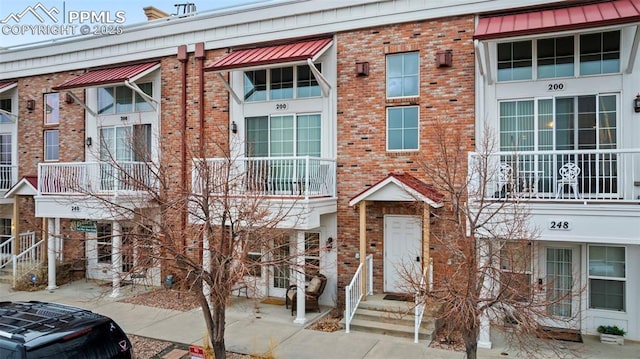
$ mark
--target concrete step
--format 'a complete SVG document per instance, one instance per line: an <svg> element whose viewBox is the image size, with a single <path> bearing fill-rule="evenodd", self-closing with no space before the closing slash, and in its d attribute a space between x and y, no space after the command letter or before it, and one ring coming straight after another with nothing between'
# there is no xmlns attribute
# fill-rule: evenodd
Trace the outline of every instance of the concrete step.
<svg viewBox="0 0 640 359"><path fill-rule="evenodd" d="M413 325L398 324L387 322L383 322L375 320L371 320L361 319L354 317L350 324L350 328L357 331L380 334L399 337L414 339L414 329ZM424 326L419 329L419 339L429 341L433 339L435 332L435 326L432 325L426 328ZM344 322L342 320L340 324L344 326Z"/></svg>

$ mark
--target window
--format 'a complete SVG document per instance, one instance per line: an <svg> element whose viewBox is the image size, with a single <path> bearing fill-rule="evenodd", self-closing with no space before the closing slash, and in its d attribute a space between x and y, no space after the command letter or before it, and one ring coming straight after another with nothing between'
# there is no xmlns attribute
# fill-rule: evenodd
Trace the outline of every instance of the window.
<svg viewBox="0 0 640 359"><path fill-rule="evenodd" d="M153 109L149 103L144 100L142 96L135 92L130 88L126 86L118 86L114 87L108 87L98 88L98 114L105 114L124 113L150 111ZM142 83L137 86L142 90L142 92L149 96L153 96L153 87L151 82L147 83Z"/></svg>
<svg viewBox="0 0 640 359"><path fill-rule="evenodd" d="M528 301L532 295L531 278L531 259L532 255L531 242L522 240L524 241L505 241L500 251L500 264L501 268L500 283L506 296L510 299L517 301Z"/></svg>
<svg viewBox="0 0 640 359"><path fill-rule="evenodd" d="M151 124L142 124L144 125L102 127L100 130L101 161L126 161L145 162L150 160L151 146Z"/></svg>
<svg viewBox="0 0 640 359"><path fill-rule="evenodd" d="M613 31L609 32L580 35L580 75L586 75L613 73L619 72L620 62L620 31Z"/></svg>
<svg viewBox="0 0 640 359"><path fill-rule="evenodd" d="M274 68L268 70L259 70L245 71L243 76L244 90L244 97L245 101L250 102L287 99L298 98L318 97L321 96L320 88L316 79L308 65L299 65L290 67ZM321 64L314 65L321 72Z"/></svg>
<svg viewBox="0 0 640 359"><path fill-rule="evenodd" d="M0 134L0 189L8 189L12 186L12 138L11 134Z"/></svg>
<svg viewBox="0 0 640 359"><path fill-rule="evenodd" d="M11 218L0 218L0 244L12 237L12 229L11 222L12 222Z"/></svg>
<svg viewBox="0 0 640 359"><path fill-rule="evenodd" d="M595 246L589 246L589 307L593 309L600 309L620 311L625 311L626 279L626 258L625 247Z"/></svg>
<svg viewBox="0 0 640 359"><path fill-rule="evenodd" d="M419 56L418 52L410 52L412 53L392 54L386 56L386 76L387 98L401 97L418 96L419 82Z"/></svg>
<svg viewBox="0 0 640 359"><path fill-rule="evenodd" d="M262 277L262 264L261 266L262 258L262 254L259 252L248 252L247 255L247 260L246 264L247 268L247 275L255 277Z"/></svg>
<svg viewBox="0 0 640 359"><path fill-rule="evenodd" d="M537 64L538 78L549 78L573 76L574 72L574 55L573 36L553 38L545 39L541 39L537 41Z"/></svg>
<svg viewBox="0 0 640 359"><path fill-rule="evenodd" d="M409 107L391 107L387 108L387 150L391 151L402 150L416 150L419 148L418 141L419 135L418 106L411 106Z"/></svg>
<svg viewBox="0 0 640 359"><path fill-rule="evenodd" d="M580 76L613 73L620 72L620 31L615 31L549 38L543 38L532 41L522 41L497 43L497 63L498 81L530 80L534 78L534 66L537 74L536 78L541 79L563 77L572 77L578 72ZM534 63L532 54L536 54Z"/></svg>
<svg viewBox="0 0 640 359"><path fill-rule="evenodd" d="M111 263L112 247L112 225L109 223L97 223L97 259L98 263Z"/></svg>
<svg viewBox="0 0 640 359"><path fill-rule="evenodd" d="M59 130L48 130L44 131L44 157L45 161L55 161L59 160Z"/></svg>
<svg viewBox="0 0 640 359"><path fill-rule="evenodd" d="M321 144L321 116L318 114L307 114L303 115L265 116L246 118L247 128L247 133L246 150L249 157L256 157L297 156L314 156L319 157L321 153L320 142Z"/></svg>
<svg viewBox="0 0 640 359"><path fill-rule="evenodd" d="M12 100L11 98L8 98L4 99L0 99L0 109L5 111L9 113L12 113ZM13 119L9 116L5 114L1 113L0 114L0 123L4 123L13 122Z"/></svg>
<svg viewBox="0 0 640 359"><path fill-rule="evenodd" d="M55 124L59 124L59 93L49 93L44 95L45 97L44 120L45 125Z"/></svg>
<svg viewBox="0 0 640 359"><path fill-rule="evenodd" d="M319 272L320 266L320 233L314 232L306 232L305 235L305 269L304 267L305 279L306 281L310 281L315 274Z"/></svg>
<svg viewBox="0 0 640 359"><path fill-rule="evenodd" d="M532 45L531 41L520 41L518 42L502 43L498 44L498 81L506 81L530 79L532 78Z"/></svg>

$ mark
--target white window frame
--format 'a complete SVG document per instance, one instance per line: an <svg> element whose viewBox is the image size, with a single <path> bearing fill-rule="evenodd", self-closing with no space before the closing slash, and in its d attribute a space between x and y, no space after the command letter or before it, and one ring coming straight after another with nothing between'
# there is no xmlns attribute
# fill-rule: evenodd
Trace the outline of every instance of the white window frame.
<svg viewBox="0 0 640 359"><path fill-rule="evenodd" d="M406 52L396 53L392 53L386 54L385 59L385 94L387 99L411 98L420 97L420 68L421 64L420 59L420 51L408 51ZM406 95L404 85L401 86L401 90L402 94L399 96L390 96L389 93L390 77L389 72L389 58L394 57L403 57L403 63L404 61L404 57L409 55L415 55L417 58L417 65L416 63L417 73L415 74L406 74L403 69L401 72L400 78L403 79L407 77L417 77L416 90L415 94Z"/></svg>
<svg viewBox="0 0 640 359"><path fill-rule="evenodd" d="M310 96L299 96L298 77L298 67L309 66L308 64L296 64L298 65L282 66L253 69L242 71L242 97L244 102L251 103L255 103L273 101L284 101L298 99L318 98L322 96L322 90L320 86L320 81L316 79L311 70L309 70L310 74L315 81L319 90L318 95ZM281 70L285 68L291 68L293 73L293 86L291 89L292 93L292 97L279 98L275 99L271 98L272 84L272 78L271 74L272 70ZM245 74L248 72L256 72L258 71L265 71L266 85L264 99L254 100L247 99L246 96L247 92L245 86ZM316 63L315 65L319 72L322 72L322 63Z"/></svg>
<svg viewBox="0 0 640 359"><path fill-rule="evenodd" d="M44 161L48 162L52 162L59 161L60 155L60 131L56 127L52 129L46 129L43 134L44 140ZM49 142L49 138L46 134L56 132L57 134L57 143L54 145ZM57 157L53 158L50 158L51 153L49 151L53 148L57 148Z"/></svg>
<svg viewBox="0 0 640 359"><path fill-rule="evenodd" d="M152 106L139 94L130 87L120 84L121 85L99 87L97 90L97 100L96 98L98 115L104 116L129 113L148 112L154 110ZM131 111L118 111L118 103L117 101L118 91L123 89L131 93ZM100 101L101 95L100 97L101 90L112 89L112 101L110 111L104 111L99 107L102 105ZM150 93L146 93L149 97L153 97L154 87L153 81L146 81L137 84L141 89L149 84ZM141 109L137 108L142 105L146 108Z"/></svg>
<svg viewBox="0 0 640 359"><path fill-rule="evenodd" d="M392 107L387 107L385 111L386 115L386 126L385 130L386 142L386 152L414 152L420 150L420 106L394 106ZM416 129L417 133L417 144L416 148L408 149L404 147L404 132L403 135L403 149L389 149L389 110L393 110L402 109L403 111L408 108L417 108L417 125ZM403 126L402 128L403 132L407 129L404 126L404 112L403 114Z"/></svg>
<svg viewBox="0 0 640 359"><path fill-rule="evenodd" d="M56 125L60 125L60 115L59 111L60 107L60 94L56 92L51 92L53 93L48 93L44 94L43 119L45 125L49 126ZM52 104L51 112L49 114L47 111L49 104L49 98L51 98ZM56 101L52 98L57 98L57 101Z"/></svg>
<svg viewBox="0 0 640 359"><path fill-rule="evenodd" d="M627 283L628 263L628 248L625 246L602 244L593 245L588 245L587 260L587 272L589 293L588 300L588 308L592 310L599 310L619 312L627 312L627 297L628 287ZM592 247L617 248L624 248L624 277L619 277L596 275L591 275L589 267L590 267L590 252ZM592 301L591 297L592 293L591 288L591 279L599 280L623 282L623 298L622 309L602 308L596 308L592 307Z"/></svg>

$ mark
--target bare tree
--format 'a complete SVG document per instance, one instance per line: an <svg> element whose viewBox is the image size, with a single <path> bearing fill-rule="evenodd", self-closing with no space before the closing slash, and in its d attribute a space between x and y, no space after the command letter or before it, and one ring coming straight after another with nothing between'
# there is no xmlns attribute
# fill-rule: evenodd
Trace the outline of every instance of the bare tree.
<svg viewBox="0 0 640 359"><path fill-rule="evenodd" d="M310 268L297 258L308 255L318 255L322 247L307 248L303 251L289 251L289 230L282 228L294 228L303 214L291 212L297 202L295 198L277 199L278 184L272 181L285 181L281 178L273 178L274 166L297 167L297 163L282 162L277 163L234 157L231 150L220 145L215 152L220 155L215 159L204 159L201 150L187 166L192 183L184 183L179 172L172 167L180 160L166 155L161 159L151 162L146 147L133 148L137 158L146 159L137 163L119 161L105 146L101 146L98 184L94 184L92 191L84 184L73 179L59 179L72 191L81 193L98 201L100 209L108 211L113 217L126 219L129 227L120 237L129 239L128 244L135 251L137 260L131 260L124 273L120 273L121 258L128 245L118 245L114 250L114 286L118 285L121 278L162 265L163 274L171 273L184 284L183 288L193 293L201 307L209 338L216 358L225 358L225 313L229 297L238 283L268 267L280 267L289 274L309 272ZM95 190L96 185L120 194L105 194ZM255 283L245 283L250 291L255 293ZM139 143L133 134L130 143ZM283 182L285 186L293 186L291 182ZM294 191L287 187L287 193Z"/></svg>
<svg viewBox="0 0 640 359"><path fill-rule="evenodd" d="M432 127L435 134L433 138L432 157L439 160L421 164L429 179L444 196L444 208L435 212L436 221L432 227L431 240L443 261L435 265L433 291L427 291L423 299L429 305L441 305L442 309L438 315L444 324L445 336L452 338L457 335L464 345L468 358L476 358L478 341L481 327L488 324L492 327L506 332L510 343L531 356L541 353L537 345L547 345L551 351L560 347L553 341L530 340L536 336L546 337L540 327L546 323L570 322L575 319L576 312L560 320L556 315L577 292L563 293L553 290L554 283L534 283L534 278L543 278L536 252L537 229L532 227L529 221L530 214L526 204L517 192L518 180L516 176L501 184L502 189L491 185L499 174L500 157L495 155L496 150L495 139L490 130L485 129L474 156L468 156L473 149L469 134L460 129L449 119L439 119ZM424 286L418 279L406 277L416 292L425 293ZM578 287L576 283L571 283L573 289Z"/></svg>

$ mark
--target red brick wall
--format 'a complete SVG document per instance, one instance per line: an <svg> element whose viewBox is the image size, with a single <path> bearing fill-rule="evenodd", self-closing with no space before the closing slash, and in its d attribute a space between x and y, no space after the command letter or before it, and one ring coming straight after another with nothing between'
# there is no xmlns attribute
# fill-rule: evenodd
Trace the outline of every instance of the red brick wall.
<svg viewBox="0 0 640 359"><path fill-rule="evenodd" d="M464 16L376 27L337 35L338 67L338 98L337 102L338 148L338 277L339 294L351 279L357 267L355 255L359 250L359 224L358 209L348 206L349 199L395 170L406 171L428 183L433 182L422 170L420 161L438 161L431 154L435 148L435 134L431 127L438 120L446 119L453 123L452 130L462 131L468 140L468 149L473 150L474 122L474 56L472 35L474 28L474 16ZM419 97L397 101L386 100L386 54L418 50L420 61ZM413 152L391 153L386 151L386 106L419 105L420 150ZM376 203L369 208L367 218L368 253L374 253L375 291L382 291L383 230L382 222L383 214L421 214L421 211L399 204ZM437 67L435 57L437 51L451 50L453 54L453 67ZM368 61L370 66L369 76L359 78L355 73L355 62ZM443 263L443 259L437 259L436 263ZM438 254L434 247L433 256Z"/></svg>

